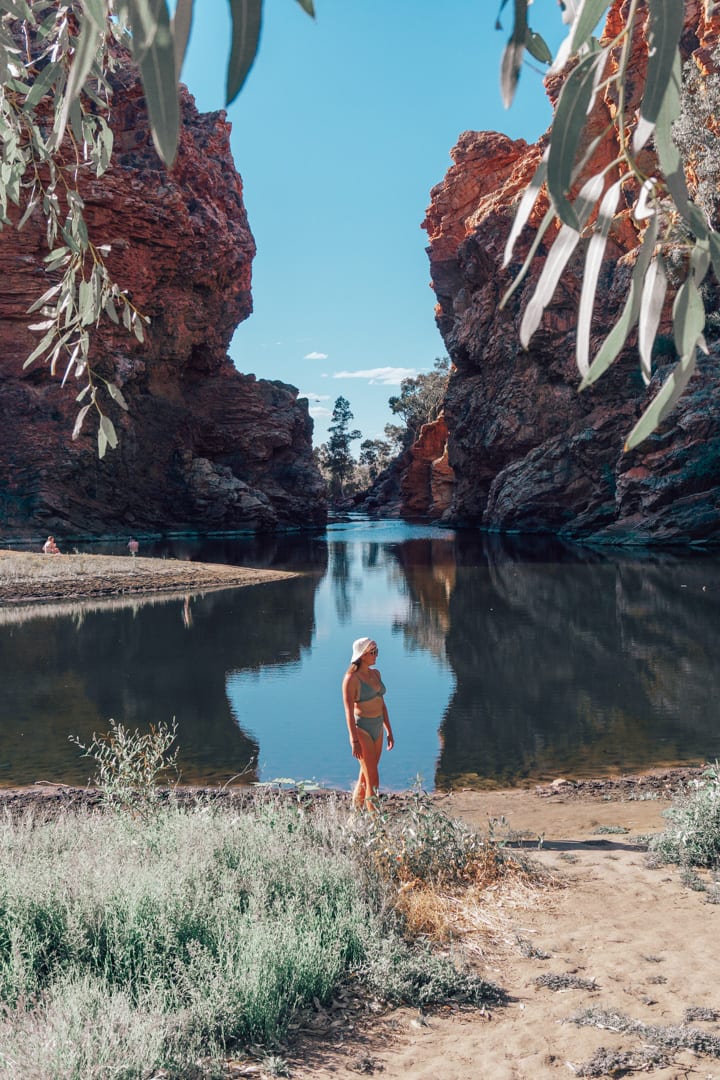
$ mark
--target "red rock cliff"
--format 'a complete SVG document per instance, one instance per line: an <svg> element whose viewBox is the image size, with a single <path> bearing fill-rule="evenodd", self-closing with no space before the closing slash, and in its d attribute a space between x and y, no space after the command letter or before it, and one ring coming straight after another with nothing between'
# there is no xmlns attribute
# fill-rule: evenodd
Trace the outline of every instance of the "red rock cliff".
<svg viewBox="0 0 720 1080"><path fill-rule="evenodd" d="M64 388L40 365L22 371L23 362L38 340L28 329L27 307L48 287L42 269L44 224L37 216L19 233L7 229L0 234L4 284L0 298L0 416L4 443L0 459L0 529L5 536L29 536L54 531L63 536L145 531L262 529L325 522L324 486L312 460L312 422L294 387L238 373L227 353L233 331L251 312L251 265L255 250L230 149L229 126L222 113L199 115L189 94L183 91L183 126L177 162L168 174L152 148L140 86L126 73L119 78L111 120L115 141L113 168L100 180L85 181L86 218L93 241L113 246L107 263L117 283L131 292L136 307L151 317L145 346L112 324L101 325L90 358L108 377L115 370L130 412L111 411L121 443L99 461L94 430L71 442L77 388Z"/></svg>
<svg viewBox="0 0 720 1080"><path fill-rule="evenodd" d="M582 395L577 392L579 378L575 363L575 330L582 273L581 254L568 268L527 351L520 349L518 333L521 315L532 293L551 240L542 246L527 281L503 312L498 304L529 245L516 251L517 262L506 273L499 268L516 201L535 169L546 140L534 146L491 132L465 132L452 152L453 164L442 183L433 189L426 222L438 325L455 366L445 404L449 464L455 475L454 501L446 519L502 530L555 532L580 538L657 542L720 541L720 344L715 342L679 405L660 431L632 453L622 454L623 440L669 370L672 357L658 358L657 372L646 392L640 379L634 339L611 371ZM593 353L612 326L626 295L637 239L627 212L612 232L595 310ZM701 0L688 0L683 48L705 71L718 37L717 21L708 22ZM616 0L608 16L608 34L616 31L627 4ZM615 106L611 98L599 104L594 122L600 125ZM637 65L643 64L647 46L640 35L633 45ZM560 89L557 79L547 86L552 99ZM536 209L535 225L545 206Z"/></svg>

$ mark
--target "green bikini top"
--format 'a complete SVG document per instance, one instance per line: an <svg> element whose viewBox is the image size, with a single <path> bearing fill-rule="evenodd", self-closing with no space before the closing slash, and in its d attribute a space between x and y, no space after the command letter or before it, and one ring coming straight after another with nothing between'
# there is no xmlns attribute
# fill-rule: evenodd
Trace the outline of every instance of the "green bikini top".
<svg viewBox="0 0 720 1080"><path fill-rule="evenodd" d="M378 690L377 690L369 684L360 679L360 691L356 700L359 702L366 702L378 696L383 696L386 692L386 688L381 679Z"/></svg>

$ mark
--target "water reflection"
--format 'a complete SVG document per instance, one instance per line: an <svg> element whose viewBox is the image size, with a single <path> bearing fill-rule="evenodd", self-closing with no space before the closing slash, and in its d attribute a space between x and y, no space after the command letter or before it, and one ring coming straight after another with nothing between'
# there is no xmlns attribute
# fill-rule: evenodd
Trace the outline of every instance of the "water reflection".
<svg viewBox="0 0 720 1080"><path fill-rule="evenodd" d="M479 542L465 536L456 544L457 578L450 600L447 654L458 681L441 726L442 748L436 775L437 786L505 784L569 774L586 776L714 757L720 749L715 703L720 680L716 660L720 637L720 571L716 559L609 557L575 549L551 552L532 551L532 560L494 538Z"/></svg>
<svg viewBox="0 0 720 1080"><path fill-rule="evenodd" d="M290 580L161 603L104 607L98 605L49 617L43 608L28 612L25 621L17 622L18 611L0 629L0 660L4 674L0 691L0 784L25 784L41 779L84 784L92 768L67 741L71 733L88 743L93 731L104 731L110 716L133 728L176 718L184 782L222 782L244 770L248 781L256 777L257 741L237 725L226 692L226 673L233 669L264 670L310 646L313 624L313 599L318 577L307 575Z"/></svg>
<svg viewBox="0 0 720 1080"><path fill-rule="evenodd" d="M381 763L384 785L405 788L418 772L437 787L510 785L567 775L591 775L720 757L716 703L720 689L720 560L715 556L597 552L537 539L529 541L354 519L318 534L145 542L140 553L301 571L295 580L166 601L127 600L80 606L0 610L0 784L48 779L84 783L90 766L66 740L71 732L86 741L112 717L132 727L177 717L184 779L221 783L246 768L246 779L295 776L349 788L356 768L348 749L339 689L353 637L368 633L377 639L397 746Z"/></svg>

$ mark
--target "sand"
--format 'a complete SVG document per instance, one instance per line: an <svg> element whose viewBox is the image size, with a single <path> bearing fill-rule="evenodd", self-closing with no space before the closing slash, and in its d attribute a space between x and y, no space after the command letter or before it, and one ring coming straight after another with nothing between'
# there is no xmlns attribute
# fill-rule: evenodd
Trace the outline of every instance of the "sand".
<svg viewBox="0 0 720 1080"><path fill-rule="evenodd" d="M293 573L262 569L154 558L87 554L48 555L0 549L0 606L15 606L30 603L47 603L116 597L135 594L154 595L191 595L216 589L233 588L296 577Z"/></svg>
<svg viewBox="0 0 720 1080"><path fill-rule="evenodd" d="M541 889L511 889L488 898L487 931L476 936L481 952L478 969L509 992L510 1004L487 1012L463 1008L434 1009L421 1016L413 1009L400 1009L338 1029L334 1035L321 1027L315 1036L305 1032L293 1053L287 1056L295 1080L328 1080L373 1073L389 1080L411 1077L415 1080L538 1080L576 1075L601 1047L640 1055L648 1040L640 1036L571 1023L570 1016L591 1008L612 1011L648 1025L680 1025L688 1008L720 1009L717 952L720 906L706 902L708 894L683 886L677 867L651 868L638 840L662 829L667 799L644 797L620 800L617 795L589 796L570 789L540 796L535 791L461 792L439 800L447 811L485 829L490 818L504 817L513 830L543 837L543 846L531 854L557 881ZM684 1050L667 1054L670 1063L643 1069L642 1076L720 1078L720 1060ZM594 982L596 988L554 990L535 984L538 976L569 974ZM720 1033L717 1023L698 1021L691 1026L706 1033ZM626 827L627 833L597 832L608 827ZM600 1075L630 1075L620 1070Z"/></svg>

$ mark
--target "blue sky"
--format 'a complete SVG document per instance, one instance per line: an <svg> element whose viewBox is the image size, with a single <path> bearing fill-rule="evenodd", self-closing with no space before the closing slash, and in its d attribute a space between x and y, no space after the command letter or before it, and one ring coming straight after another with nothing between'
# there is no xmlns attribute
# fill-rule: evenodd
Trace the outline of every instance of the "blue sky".
<svg viewBox="0 0 720 1080"><path fill-rule="evenodd" d="M462 130L500 130L514 138L535 139L549 124L550 112L539 72L525 65L513 108L505 111L499 97L498 74L501 52L511 28L511 3L502 14L503 32L493 29L500 2L457 0L316 0L317 19L311 20L294 0L266 0L260 51L243 90L229 110L235 164L243 179L245 203L258 250L253 269L254 314L236 330L230 352L239 370L291 383L310 399L317 445L326 439L328 417L336 396L346 396L365 439L382 436L384 425L393 419L387 404L403 376L431 369L435 357L444 355L444 345L435 326L425 233L420 229L432 186L442 180L450 163L449 152ZM226 0L198 2L182 78L204 112L223 107L230 11ZM538 0L530 10L532 28L544 35L553 52L565 34L556 0Z"/></svg>

